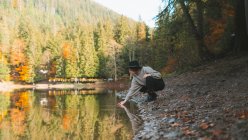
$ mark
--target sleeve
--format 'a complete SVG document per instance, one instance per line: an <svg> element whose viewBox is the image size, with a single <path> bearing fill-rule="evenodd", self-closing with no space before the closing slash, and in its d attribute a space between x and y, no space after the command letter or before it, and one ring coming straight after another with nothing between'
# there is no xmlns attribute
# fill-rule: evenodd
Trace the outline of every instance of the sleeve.
<svg viewBox="0 0 248 140"><path fill-rule="evenodd" d="M148 74L151 74L152 77L157 78L161 78L161 73L155 70L150 67L144 67L144 72Z"/></svg>
<svg viewBox="0 0 248 140"><path fill-rule="evenodd" d="M131 86L125 98L125 101L129 100L130 98L131 97L136 94L138 93L138 92L142 87L136 82L135 78L133 78L131 84Z"/></svg>

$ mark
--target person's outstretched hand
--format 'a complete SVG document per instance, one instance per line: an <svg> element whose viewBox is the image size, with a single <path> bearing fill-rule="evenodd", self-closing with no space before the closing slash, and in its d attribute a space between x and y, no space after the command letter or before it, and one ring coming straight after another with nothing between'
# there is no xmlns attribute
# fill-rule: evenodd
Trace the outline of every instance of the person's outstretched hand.
<svg viewBox="0 0 248 140"><path fill-rule="evenodd" d="M118 107L122 108L126 110L127 110L126 106L123 104L120 103L122 102L118 103Z"/></svg>
<svg viewBox="0 0 248 140"><path fill-rule="evenodd" d="M124 100L120 102L119 101L118 105L122 106L127 102Z"/></svg>

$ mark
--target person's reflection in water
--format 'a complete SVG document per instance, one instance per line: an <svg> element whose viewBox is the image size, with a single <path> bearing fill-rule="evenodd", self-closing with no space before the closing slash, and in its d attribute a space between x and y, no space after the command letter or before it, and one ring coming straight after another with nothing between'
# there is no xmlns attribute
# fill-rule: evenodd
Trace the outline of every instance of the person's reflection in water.
<svg viewBox="0 0 248 140"><path fill-rule="evenodd" d="M141 124L142 124L142 120L137 116L136 115L131 113L127 108L128 107L123 106L125 105L118 104L118 107L123 108L125 111L127 115L128 116L131 123L132 128L133 130L133 134L136 134L140 128Z"/></svg>

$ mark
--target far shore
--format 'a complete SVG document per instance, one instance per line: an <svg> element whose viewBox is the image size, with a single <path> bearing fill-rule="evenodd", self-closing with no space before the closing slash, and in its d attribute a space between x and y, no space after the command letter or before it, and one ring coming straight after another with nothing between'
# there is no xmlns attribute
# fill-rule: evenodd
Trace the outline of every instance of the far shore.
<svg viewBox="0 0 248 140"><path fill-rule="evenodd" d="M3 91L3 92L12 91L18 89L55 89L80 89L97 88L103 88L114 89L125 90L127 87L127 83L122 81L117 81L119 82L100 82L83 84L81 83L55 83L57 84L47 82L43 83L25 84L17 84L13 82L0 82L0 92Z"/></svg>

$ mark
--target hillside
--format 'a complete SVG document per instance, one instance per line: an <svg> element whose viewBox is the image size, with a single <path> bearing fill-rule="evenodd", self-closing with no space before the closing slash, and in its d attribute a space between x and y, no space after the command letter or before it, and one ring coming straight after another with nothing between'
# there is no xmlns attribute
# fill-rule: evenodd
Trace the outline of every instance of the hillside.
<svg viewBox="0 0 248 140"><path fill-rule="evenodd" d="M92 0L69 0L71 1L65 0L38 0L40 1L32 0L1 0L0 2L1 12L2 17L6 15L7 13L11 14L11 13L16 15L16 16L22 12L22 16L25 16L30 15L31 20L39 19L46 20L56 18L59 22L59 20L66 24L73 21L78 20L80 20L87 24L92 24L96 25L99 21L109 20L114 23L116 23L117 19L121 16L115 12L97 3ZM135 22L130 19L129 21L130 23Z"/></svg>
<svg viewBox="0 0 248 140"><path fill-rule="evenodd" d="M77 77L112 77L114 69L113 64L117 63L114 58L116 55L112 48L117 45L122 47L118 47L118 58L121 59L121 55L127 55L119 52L123 52L128 37L135 39L136 34L136 22L129 18L118 14L98 4L91 0L13 0L0 0L0 7L0 68L0 79L6 81L24 82L29 83L36 82L42 80L47 80L51 77L62 77L66 78ZM123 73L119 68L118 74ZM126 65L122 59L122 63L121 65ZM46 73L42 73L45 69Z"/></svg>

